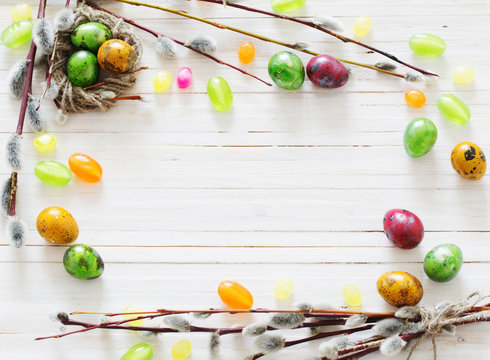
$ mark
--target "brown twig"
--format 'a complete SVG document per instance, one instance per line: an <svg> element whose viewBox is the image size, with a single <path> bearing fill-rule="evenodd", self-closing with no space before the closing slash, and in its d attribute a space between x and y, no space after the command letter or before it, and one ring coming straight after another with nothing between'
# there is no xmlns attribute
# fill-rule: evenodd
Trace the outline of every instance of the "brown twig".
<svg viewBox="0 0 490 360"><path fill-rule="evenodd" d="M107 84L109 82L105 81L103 81L98 83L82 88L84 89L82 90L87 90L92 88ZM142 70L145 70L149 68L150 67L144 66L138 68L137 69L127 73L128 74L132 74L138 72Z"/></svg>

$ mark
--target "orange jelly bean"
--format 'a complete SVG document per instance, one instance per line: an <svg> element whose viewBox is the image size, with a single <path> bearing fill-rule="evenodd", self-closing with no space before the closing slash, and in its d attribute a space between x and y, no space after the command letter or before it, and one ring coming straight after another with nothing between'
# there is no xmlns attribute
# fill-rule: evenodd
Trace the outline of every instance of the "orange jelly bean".
<svg viewBox="0 0 490 360"><path fill-rule="evenodd" d="M70 168L75 175L81 179L87 182L94 183L100 181L102 176L102 168L100 164L95 160L89 156L82 153L76 153L71 155L68 162Z"/></svg>
<svg viewBox="0 0 490 360"><path fill-rule="evenodd" d="M255 54L255 49L254 45L250 42L249 43L248 41L241 44L238 51L238 56L241 63L246 64L250 63L253 59Z"/></svg>
<svg viewBox="0 0 490 360"><path fill-rule="evenodd" d="M419 108L425 105L426 101L426 98L423 92L419 90L415 89L412 89L405 92L405 97L406 103L410 106L415 108Z"/></svg>
<svg viewBox="0 0 490 360"><path fill-rule="evenodd" d="M250 309L253 304L253 297L249 291L245 287L238 283L230 280L226 280L221 282L218 288L218 293L222 301L229 307L233 309Z"/></svg>

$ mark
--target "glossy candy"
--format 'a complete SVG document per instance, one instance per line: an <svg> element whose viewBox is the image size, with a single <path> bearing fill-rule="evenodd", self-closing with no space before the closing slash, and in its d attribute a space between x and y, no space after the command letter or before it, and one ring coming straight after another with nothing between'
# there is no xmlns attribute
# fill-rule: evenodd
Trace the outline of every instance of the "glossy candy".
<svg viewBox="0 0 490 360"><path fill-rule="evenodd" d="M414 53L421 56L426 57L433 58L441 56L444 52L446 48L445 42L438 36L430 34L414 34L409 40L409 46Z"/></svg>
<svg viewBox="0 0 490 360"><path fill-rule="evenodd" d="M167 91L170 87L172 83L172 76L170 72L166 71L161 71L156 74L153 80L153 87L155 92L159 93Z"/></svg>
<svg viewBox="0 0 490 360"><path fill-rule="evenodd" d="M233 93L225 79L219 76L214 76L209 79L207 86L207 91L209 98L215 109L221 112L227 112L231 107L233 103Z"/></svg>
<svg viewBox="0 0 490 360"><path fill-rule="evenodd" d="M38 152L48 152L52 151L56 148L57 144L57 140L56 139L53 135L44 133L39 135L33 140L33 144L35 148Z"/></svg>
<svg viewBox="0 0 490 360"><path fill-rule="evenodd" d="M444 117L454 123L459 124L464 124L468 123L471 117L471 112L468 106L459 98L453 94L448 93L446 94L441 94L438 99L437 104L439 110Z"/></svg>
<svg viewBox="0 0 490 360"><path fill-rule="evenodd" d="M140 312L142 311L138 308L133 306L128 306L124 308L123 313L135 313ZM143 319L138 319L140 320L136 320L125 323L125 325L130 326L138 326L138 327L142 326L144 321ZM128 320L139 316L140 315L133 314L129 314L123 316L125 320Z"/></svg>
<svg viewBox="0 0 490 360"><path fill-rule="evenodd" d="M94 22L89 22L80 25L75 28L71 35L71 40L74 46L81 49L88 50L96 55L100 46L106 41L112 39L112 34L109 28L105 25L100 23Z"/></svg>
<svg viewBox="0 0 490 360"><path fill-rule="evenodd" d="M305 77L305 70L300 58L296 55L288 51L280 51L273 55L270 60L268 66L268 71L271 78L279 87L289 90L295 90L300 88L303 84Z"/></svg>
<svg viewBox="0 0 490 360"><path fill-rule="evenodd" d="M383 224L385 234L392 244L398 248L407 249L413 249L423 240L424 234L424 227L420 219L413 213L407 210L401 209L391 209L384 215Z"/></svg>
<svg viewBox="0 0 490 360"><path fill-rule="evenodd" d="M472 67L468 66L459 66L454 69L454 70L452 74L453 82L456 84L461 85L465 85L469 84L473 81L475 74L474 70Z"/></svg>
<svg viewBox="0 0 490 360"><path fill-rule="evenodd" d="M275 297L279 300L283 300L289 298L292 294L294 289L294 285L293 281L289 278L282 278L278 280L274 286L274 291Z"/></svg>
<svg viewBox="0 0 490 360"><path fill-rule="evenodd" d="M414 306L419 303L423 296L423 287L419 280L414 276L408 273L400 271L392 271L381 275L377 282L377 288L378 292L382 298L392 305L400 307L405 306Z"/></svg>
<svg viewBox="0 0 490 360"><path fill-rule="evenodd" d="M319 55L312 58L307 64L306 71L308 77L315 85L326 88L335 88L343 86L349 80L349 74L345 66L332 56L326 55Z"/></svg>
<svg viewBox="0 0 490 360"><path fill-rule="evenodd" d="M455 171L464 178L470 180L478 180L482 178L486 171L486 158L481 148L476 144L469 142L462 142L455 146L451 154L451 163Z"/></svg>
<svg viewBox="0 0 490 360"><path fill-rule="evenodd" d="M411 89L406 92L405 93L405 97L406 103L410 106L415 108L419 108L425 105L426 101L426 99L425 95L422 91L415 89Z"/></svg>
<svg viewBox="0 0 490 360"><path fill-rule="evenodd" d="M36 176L43 182L50 185L61 186L65 186L70 182L72 178L72 174L69 168L63 164L55 161L48 160L46 161L39 161L36 165L34 171Z"/></svg>
<svg viewBox="0 0 490 360"><path fill-rule="evenodd" d="M349 306L356 307L360 306L362 301L362 295L359 289L356 285L351 284L347 284L343 289L342 293L345 301Z"/></svg>
<svg viewBox="0 0 490 360"><path fill-rule="evenodd" d="M357 37L363 37L367 35L371 30L372 26L372 21L370 17L368 16L359 16L354 22L353 27L354 35Z"/></svg>
<svg viewBox="0 0 490 360"><path fill-rule="evenodd" d="M19 48L25 45L31 41L33 25L32 21L28 20L20 20L15 22L6 28L4 30L1 35L1 41L3 45L9 48Z"/></svg>
<svg viewBox="0 0 490 360"><path fill-rule="evenodd" d="M99 73L99 67L96 56L92 53L86 50L81 50L74 53L69 59L67 65L67 74L70 81L76 86L84 87L92 85L96 83L98 79Z"/></svg>
<svg viewBox="0 0 490 360"><path fill-rule="evenodd" d="M249 64L253 60L255 53L255 49L254 44L248 41L241 44L238 50L238 56L241 63L245 64Z"/></svg>
<svg viewBox="0 0 490 360"><path fill-rule="evenodd" d="M192 348L192 347L191 343L187 340L181 340L174 344L172 348L171 353L173 360L187 360L190 355Z"/></svg>
<svg viewBox="0 0 490 360"><path fill-rule="evenodd" d="M271 6L274 12L281 13L295 10L299 9L305 5L306 0L271 0Z"/></svg>
<svg viewBox="0 0 490 360"><path fill-rule="evenodd" d="M72 172L79 178L87 182L94 183L100 181L102 176L102 168L100 164L95 160L89 156L82 153L74 153L69 158L69 166Z"/></svg>
<svg viewBox="0 0 490 360"><path fill-rule="evenodd" d="M220 282L218 289L218 293L221 299L229 308L236 309L250 309L253 304L253 298L251 294L245 287L238 283L230 280Z"/></svg>
<svg viewBox="0 0 490 360"><path fill-rule="evenodd" d="M463 257L461 249L457 246L453 244L442 244L435 247L428 252L424 260L424 270L427 276L432 280L438 282L446 282L456 277L463 263Z"/></svg>
<svg viewBox="0 0 490 360"><path fill-rule="evenodd" d="M431 150L437 139L437 129L433 122L426 118L416 118L408 124L404 134L404 146L408 155L415 158L423 156Z"/></svg>
<svg viewBox="0 0 490 360"><path fill-rule="evenodd" d="M101 276L104 270L104 262L96 250L87 245L81 244L76 244L69 247L65 252L63 259L63 265L68 274L78 279L85 280L93 279Z"/></svg>
<svg viewBox="0 0 490 360"><path fill-rule="evenodd" d="M30 20L31 18L32 13L32 9L28 4L22 3L13 7L11 11L11 16L13 21L24 20Z"/></svg>
<svg viewBox="0 0 490 360"><path fill-rule="evenodd" d="M183 67L177 71L177 84L179 88L184 89L190 86L192 82L192 72L190 68L188 67Z"/></svg>
<svg viewBox="0 0 490 360"><path fill-rule="evenodd" d="M149 344L145 343L139 343L130 348L121 358L120 360L152 360L153 358L153 350L151 346Z"/></svg>
<svg viewBox="0 0 490 360"><path fill-rule="evenodd" d="M67 244L73 242L78 238L79 232L78 224L70 212L61 207L53 206L45 209L40 212L37 218L36 225L37 230L41 237L42 237L47 241L53 244Z"/></svg>
<svg viewBox="0 0 490 360"><path fill-rule="evenodd" d="M116 39L112 39L103 43L99 48L97 55L97 59L101 68L108 73L116 75L126 72L131 69L136 59L136 54L132 46L122 40Z"/></svg>

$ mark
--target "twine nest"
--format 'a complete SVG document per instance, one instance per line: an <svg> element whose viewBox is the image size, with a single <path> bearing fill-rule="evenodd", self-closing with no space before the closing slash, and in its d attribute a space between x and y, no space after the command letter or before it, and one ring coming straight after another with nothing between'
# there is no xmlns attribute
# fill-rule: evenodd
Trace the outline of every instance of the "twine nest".
<svg viewBox="0 0 490 360"><path fill-rule="evenodd" d="M56 100L61 104L61 110L65 113L82 113L92 111L107 111L116 102L102 98L98 95L103 91L112 91L118 96L122 95L134 85L136 81L136 75L129 73L137 68L142 55L142 46L140 40L135 36L130 28L123 21L109 14L89 7L85 5L81 5L74 9L75 19L74 25L68 30L59 32L55 52L53 63L53 76L59 87L59 94ZM114 39L119 39L124 41L131 45L135 52L135 61L132 67L128 72L117 75L112 75L102 80L108 83L93 88L85 90L81 87L73 85L68 78L67 73L67 62L71 55L77 50L71 41L71 32L79 25L88 22L96 22L101 23L109 27L112 33Z"/></svg>

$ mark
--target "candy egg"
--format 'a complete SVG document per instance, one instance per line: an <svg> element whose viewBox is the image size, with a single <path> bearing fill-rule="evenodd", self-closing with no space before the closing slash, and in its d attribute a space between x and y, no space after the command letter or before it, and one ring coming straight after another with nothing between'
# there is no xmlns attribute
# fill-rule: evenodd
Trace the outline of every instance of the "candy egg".
<svg viewBox="0 0 490 360"><path fill-rule="evenodd" d="M6 28L4 30L1 35L1 41L3 45L9 48L19 48L25 45L31 41L33 25L32 21L28 20L20 20L15 22Z"/></svg>
<svg viewBox="0 0 490 360"><path fill-rule="evenodd" d="M192 82L192 72L190 68L188 67L184 67L180 69L179 69L177 73L177 83L178 87L182 89L186 88L190 86Z"/></svg>
<svg viewBox="0 0 490 360"><path fill-rule="evenodd" d="M208 96L211 102L215 109L221 112L227 112L231 107L233 103L233 94L231 89L229 85L225 79L219 76L215 76L210 78L207 84L207 90Z"/></svg>
<svg viewBox="0 0 490 360"><path fill-rule="evenodd" d="M446 45L443 39L438 36L430 34L414 34L409 40L409 46L414 53L421 56L433 58L441 56L444 52L446 48Z"/></svg>
<svg viewBox="0 0 490 360"><path fill-rule="evenodd" d="M356 307L360 306L362 301L362 295L359 289L356 285L350 284L348 284L344 286L342 293L345 301L349 306Z"/></svg>
<svg viewBox="0 0 490 360"><path fill-rule="evenodd" d="M472 82L474 78L475 74L474 70L472 67L468 66L457 66L459 67L455 68L452 74L453 81L455 84L462 85L466 85Z"/></svg>
<svg viewBox="0 0 490 360"><path fill-rule="evenodd" d="M414 248L422 241L424 234L424 227L420 219L410 211L402 209L391 209L384 215L383 224L385 234L392 244L399 248L406 249L410 249Z"/></svg>
<svg viewBox="0 0 490 360"><path fill-rule="evenodd" d="M464 124L468 123L471 117L471 112L468 106L459 98L453 94L441 94L437 101L437 106L442 115L447 119L452 122L458 124Z"/></svg>
<svg viewBox="0 0 490 360"><path fill-rule="evenodd" d="M412 89L405 92L405 97L406 103L410 106L415 108L419 108L425 105L426 101L426 99L425 94L421 91L416 89Z"/></svg>
<svg viewBox="0 0 490 360"><path fill-rule="evenodd" d="M328 55L319 55L312 58L307 65L306 72L308 77L315 85L326 88L335 88L343 86L349 80L349 73L343 64L333 57Z"/></svg>
<svg viewBox="0 0 490 360"><path fill-rule="evenodd" d="M44 133L39 135L34 139L33 144L35 148L38 152L48 152L52 151L56 148L57 144L57 142L56 138L52 135Z"/></svg>
<svg viewBox="0 0 490 360"><path fill-rule="evenodd" d="M181 340L174 344L172 348L171 353L173 360L187 360L190 355L192 348L192 347L191 343L187 340Z"/></svg>
<svg viewBox="0 0 490 360"><path fill-rule="evenodd" d="M67 74L70 81L76 86L84 87L89 86L95 84L98 78L99 74L99 68L96 56L92 53L86 50L82 50L74 53L69 59L67 65Z"/></svg>
<svg viewBox="0 0 490 360"><path fill-rule="evenodd" d="M94 22L89 22L80 25L75 28L71 35L71 40L74 46L83 49L88 50L93 53L97 53L100 46L106 41L112 39L112 33L109 28L105 25L100 23Z"/></svg>
<svg viewBox="0 0 490 360"><path fill-rule="evenodd" d="M68 274L78 279L85 280L93 279L101 276L104 270L104 262L96 250L87 245L81 244L76 244L69 247L64 253L63 262L64 267Z"/></svg>
<svg viewBox="0 0 490 360"><path fill-rule="evenodd" d="M354 35L357 37L363 37L367 35L371 30L372 26L372 21L370 17L368 16L362 16L357 18L354 22L353 27Z"/></svg>
<svg viewBox="0 0 490 360"><path fill-rule="evenodd" d="M133 306L128 306L124 308L123 313L137 313L142 311L138 308ZM142 326L144 321L143 319L139 319L139 320L130 321L125 324L128 326L138 326L138 327ZM137 317L140 315L134 314L128 314L123 316L125 320L129 320Z"/></svg>
<svg viewBox="0 0 490 360"><path fill-rule="evenodd" d="M36 165L34 171L36 176L43 182L50 185L59 186L65 186L70 182L72 178L72 174L69 168L65 165L55 161L48 160L46 161L39 161Z"/></svg>
<svg viewBox="0 0 490 360"><path fill-rule="evenodd" d="M435 247L428 252L424 260L424 270L427 276L432 280L438 282L446 282L454 278L459 271L463 263L463 257L461 249L457 246L453 244L442 244Z"/></svg>
<svg viewBox="0 0 490 360"><path fill-rule="evenodd" d="M108 73L117 75L125 72L131 69L135 62L136 58L136 54L132 46L122 40L116 39L112 39L103 43L98 50L97 59L101 68Z"/></svg>
<svg viewBox="0 0 490 360"><path fill-rule="evenodd" d="M251 294L245 287L238 283L230 280L227 280L220 283L218 289L218 294L223 302L229 307L233 309L250 309L253 304L253 298Z"/></svg>
<svg viewBox="0 0 490 360"><path fill-rule="evenodd" d="M470 180L478 180L482 178L486 171L486 158L481 148L476 144L469 142L463 142L455 146L451 154L451 163L455 171L464 178Z"/></svg>
<svg viewBox="0 0 490 360"><path fill-rule="evenodd" d="M306 0L271 0L271 6L274 11L278 13L281 13L296 10L304 6Z"/></svg>
<svg viewBox="0 0 490 360"><path fill-rule="evenodd" d="M426 118L416 118L408 124L404 134L404 146L408 155L415 158L423 156L431 150L437 139L437 129L433 122Z"/></svg>
<svg viewBox="0 0 490 360"><path fill-rule="evenodd" d="M377 288L378 292L382 298L392 305L400 307L405 306L414 306L419 303L423 296L423 288L419 280L415 276L405 272L399 271L392 271L381 275L377 282Z"/></svg>
<svg viewBox="0 0 490 360"><path fill-rule="evenodd" d="M275 297L279 300L283 300L289 298L292 294L294 289L294 285L293 281L289 278L283 278L278 280L274 286L274 291Z"/></svg>
<svg viewBox="0 0 490 360"><path fill-rule="evenodd" d="M161 71L156 74L153 80L153 84L154 90L155 92L159 93L167 91L170 87L172 83L172 76L170 72L166 71Z"/></svg>
<svg viewBox="0 0 490 360"><path fill-rule="evenodd" d="M286 51L280 51L273 55L270 60L268 66L268 71L271 78L279 87L289 90L295 90L300 88L303 84L305 77L305 70L300 58L292 52Z"/></svg>
<svg viewBox="0 0 490 360"><path fill-rule="evenodd" d="M102 176L102 168L100 164L95 160L89 156L82 153L75 153L70 156L68 161L71 171L79 178L87 182L94 183L100 181Z"/></svg>
<svg viewBox="0 0 490 360"><path fill-rule="evenodd" d="M120 360L152 360L153 358L153 350L151 346L149 344L145 343L139 343L130 348L121 358Z"/></svg>
<svg viewBox="0 0 490 360"><path fill-rule="evenodd" d="M254 44L248 41L241 44L238 51L238 56L241 63L245 64L249 64L253 60L255 53L255 49Z"/></svg>
<svg viewBox="0 0 490 360"><path fill-rule="evenodd" d="M13 7L11 11L11 16L13 21L24 20L30 20L31 18L32 13L32 9L28 4L22 3Z"/></svg>
<svg viewBox="0 0 490 360"><path fill-rule="evenodd" d="M79 231L78 225L72 214L63 208L54 206L45 209L40 212L37 218L36 225L38 233L47 241L54 244L68 244L78 239Z"/></svg>

